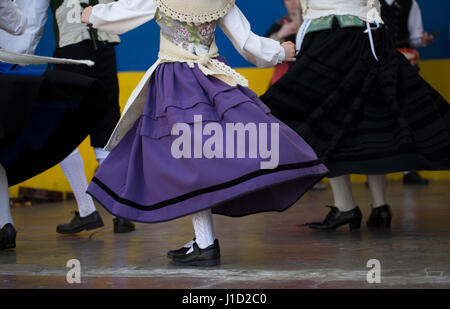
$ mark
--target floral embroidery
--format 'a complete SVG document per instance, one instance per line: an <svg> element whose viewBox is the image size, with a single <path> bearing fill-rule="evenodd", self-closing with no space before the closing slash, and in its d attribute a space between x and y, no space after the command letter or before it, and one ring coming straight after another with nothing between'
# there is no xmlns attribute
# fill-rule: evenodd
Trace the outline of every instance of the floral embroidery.
<svg viewBox="0 0 450 309"><path fill-rule="evenodd" d="M215 30L215 25L211 24L206 24L199 27L199 33L201 37L205 40L206 40L214 36Z"/></svg>
<svg viewBox="0 0 450 309"><path fill-rule="evenodd" d="M198 24L181 22L170 18L162 12L158 10L155 16L156 21L160 27L164 37L173 43L186 49L191 44L210 47L214 40L217 23L216 21L207 23L202 23Z"/></svg>
<svg viewBox="0 0 450 309"><path fill-rule="evenodd" d="M189 41L191 37L191 34L188 29L181 27L177 27L176 30L176 34L177 32L178 36L182 37L184 40Z"/></svg>

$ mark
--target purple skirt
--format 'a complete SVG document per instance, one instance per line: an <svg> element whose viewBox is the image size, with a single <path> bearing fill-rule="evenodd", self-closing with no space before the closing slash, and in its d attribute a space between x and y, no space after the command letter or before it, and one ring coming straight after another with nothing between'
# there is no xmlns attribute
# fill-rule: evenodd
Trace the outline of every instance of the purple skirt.
<svg viewBox="0 0 450 309"><path fill-rule="evenodd" d="M233 87L212 76L205 76L196 65L193 69L184 63L164 63L157 68L150 81L145 108L140 118L102 164L87 191L112 214L140 222L158 222L170 220L207 209L212 208L213 213L236 217L267 211L283 211L295 203L302 195L327 174L327 168L321 164L312 148L295 132L271 115L270 111L250 89L241 86ZM249 133L240 142L236 135L233 142L225 137L227 124L255 125L261 135L265 124L267 131L267 150L277 146L271 136L270 128L277 125L279 129L278 140L279 146L278 165L271 169L261 169L261 162L270 161L250 150L255 148ZM182 123L195 136L195 127L201 126L205 129L208 124L215 125L217 136L223 136L223 141L229 141L220 152L219 142L208 148L204 148L213 134L212 129L207 136L201 134L189 139L192 143L191 152L187 151L190 146L186 144L176 149L192 153L192 158L175 158L172 149L180 136L171 134L174 125ZM223 154L213 158L201 153L202 149L213 149ZM245 154L238 158L238 149L244 149ZM194 116L201 117L201 123L194 123ZM226 151L234 147L234 156ZM219 134L218 126L223 129L223 135ZM195 149L200 151L195 159Z"/></svg>

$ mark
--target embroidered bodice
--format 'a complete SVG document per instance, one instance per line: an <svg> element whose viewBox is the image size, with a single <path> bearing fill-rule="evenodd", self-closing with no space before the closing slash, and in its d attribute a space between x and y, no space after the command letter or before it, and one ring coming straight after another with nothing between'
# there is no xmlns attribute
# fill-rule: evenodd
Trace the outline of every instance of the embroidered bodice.
<svg viewBox="0 0 450 309"><path fill-rule="evenodd" d="M181 47L190 52L197 55L207 54L214 39L217 25L217 21L202 23L190 23L178 21L171 18L159 10L158 9L155 15L155 19L161 29L162 36L174 44Z"/></svg>

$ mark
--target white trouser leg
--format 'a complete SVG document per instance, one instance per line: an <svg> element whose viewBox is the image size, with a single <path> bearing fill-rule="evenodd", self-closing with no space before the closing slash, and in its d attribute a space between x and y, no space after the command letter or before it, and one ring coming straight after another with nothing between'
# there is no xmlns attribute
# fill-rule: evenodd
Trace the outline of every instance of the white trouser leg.
<svg viewBox="0 0 450 309"><path fill-rule="evenodd" d="M384 175L367 175L367 178L369 185L372 197L372 204L373 208L375 208L386 205L387 204L386 191L386 176Z"/></svg>
<svg viewBox="0 0 450 309"><path fill-rule="evenodd" d="M0 229L4 227L5 225L9 223L14 224L13 221L11 214L9 200L9 189L6 171L5 171L4 167L0 164Z"/></svg>
<svg viewBox="0 0 450 309"><path fill-rule="evenodd" d="M329 179L333 193L334 199L334 206L338 208L342 212L349 211L353 209L357 206L354 199L351 187L350 178L348 174L343 176L335 177Z"/></svg>
<svg viewBox="0 0 450 309"><path fill-rule="evenodd" d="M86 217L96 211L96 209L92 198L86 192L88 185L84 169L84 163L78 149L77 149L68 156L65 160L60 163L60 165L66 177L69 182L75 196L78 206L80 217Z"/></svg>

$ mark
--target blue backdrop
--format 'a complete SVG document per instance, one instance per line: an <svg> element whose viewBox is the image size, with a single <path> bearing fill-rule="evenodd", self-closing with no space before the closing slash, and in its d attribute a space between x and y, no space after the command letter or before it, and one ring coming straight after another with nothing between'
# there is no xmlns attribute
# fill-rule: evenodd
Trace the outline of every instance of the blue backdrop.
<svg viewBox="0 0 450 309"><path fill-rule="evenodd" d="M159 44L159 32L158 27L153 20L141 27L121 36L123 42L117 47L118 61L118 67L119 71L144 71L156 60ZM438 37L433 45L420 51L423 59L435 59L450 58L450 0L418 0L422 10L424 22L425 30L431 32L442 31L442 35ZM252 25L253 32L263 36L266 32L275 21L286 13L281 0L237 0L238 5L247 17ZM252 65L245 61L234 49L231 43L220 30L217 36L217 41L221 54L225 56L232 66L237 67L251 67ZM48 19L43 38L38 47L37 54L42 55L52 55L54 48L54 43L51 12Z"/></svg>

